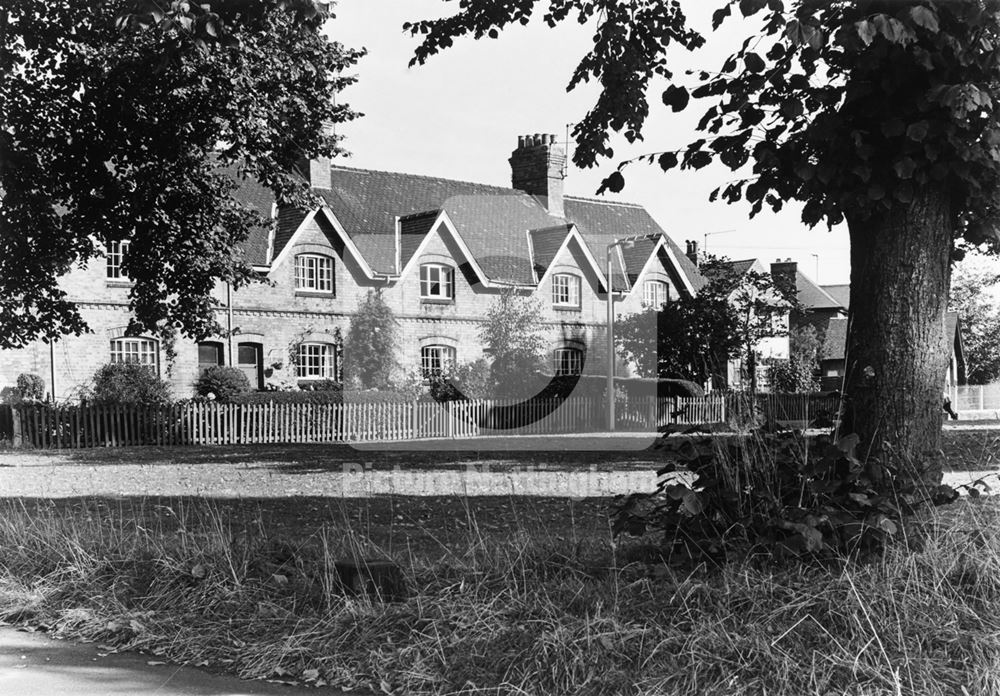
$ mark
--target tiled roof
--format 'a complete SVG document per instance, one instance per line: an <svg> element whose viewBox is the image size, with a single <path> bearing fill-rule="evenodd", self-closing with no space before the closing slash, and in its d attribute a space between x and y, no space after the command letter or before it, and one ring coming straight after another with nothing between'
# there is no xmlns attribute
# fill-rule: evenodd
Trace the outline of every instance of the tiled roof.
<svg viewBox="0 0 1000 696"><path fill-rule="evenodd" d="M621 237L665 233L641 206L573 197L564 199L565 218L551 217L535 197L510 188L417 175L334 166L331 171L331 190L314 190L324 199L369 265L378 273L396 273L395 218L433 211L445 211L480 266L490 280L522 284L534 284L536 270L531 267L531 252L526 231L560 227L566 231L570 223L575 224L593 255L603 264L607 244ZM646 263L653 244L640 242L632 249L623 251L615 265L613 284L616 289L627 288L626 275L635 277ZM301 222L303 213L282 212L275 231L272 259L279 254ZM695 291L705 283L696 267L667 236L667 244ZM551 242L542 242L536 262L549 263L544 259Z"/></svg>
<svg viewBox="0 0 1000 696"><path fill-rule="evenodd" d="M667 240L667 244L696 292L704 285L704 280L698 272L697 268L676 244L655 221L643 207L633 204L612 202L568 196L563 200L567 219L575 223L597 259L604 260L606 245L617 239L628 236L655 234L664 234ZM633 269L634 263L627 268L628 273L638 273L646 262L644 258L638 268ZM614 287L619 287L617 281ZM630 264L627 257L626 264Z"/></svg>
<svg viewBox="0 0 1000 696"><path fill-rule="evenodd" d="M327 203L373 269L381 273L393 273L395 261L395 217L444 208L445 201L454 196L485 196L509 194L513 191L497 187L421 176L334 166L331 173L332 190L317 190Z"/></svg>
<svg viewBox="0 0 1000 696"><path fill-rule="evenodd" d="M842 307L846 309L849 307L850 295L850 284L841 284L839 285L824 285L820 287Z"/></svg>
<svg viewBox="0 0 1000 696"><path fill-rule="evenodd" d="M439 215L439 211L435 210L416 214L400 218L400 270L405 267L422 242L424 237L430 230Z"/></svg>
<svg viewBox="0 0 1000 696"><path fill-rule="evenodd" d="M824 339L821 360L844 360L846 351L848 322L848 318L834 318L829 321ZM953 344L958 330L959 313L948 311L946 315L944 328L946 337L951 337Z"/></svg>
<svg viewBox="0 0 1000 696"><path fill-rule="evenodd" d="M541 279L551 264L572 226L567 224L558 225L529 231L528 240L531 245L534 272L537 279Z"/></svg>
<svg viewBox="0 0 1000 696"><path fill-rule="evenodd" d="M227 168L222 170L235 181L236 187L232 193L233 198L244 205L252 209L267 220L271 219L275 199L273 193L268 189L252 179L238 176L234 168ZM270 225L265 226L257 226L251 229L243 246L244 256L247 262L253 265L266 265L269 261L267 256Z"/></svg>
<svg viewBox="0 0 1000 696"><path fill-rule="evenodd" d="M823 360L843 360L845 356L847 341L848 318L838 318L830 319L827 325L820 357Z"/></svg>
<svg viewBox="0 0 1000 696"><path fill-rule="evenodd" d="M807 310L833 310L847 307L808 277L797 269L796 274L796 283L798 302Z"/></svg>

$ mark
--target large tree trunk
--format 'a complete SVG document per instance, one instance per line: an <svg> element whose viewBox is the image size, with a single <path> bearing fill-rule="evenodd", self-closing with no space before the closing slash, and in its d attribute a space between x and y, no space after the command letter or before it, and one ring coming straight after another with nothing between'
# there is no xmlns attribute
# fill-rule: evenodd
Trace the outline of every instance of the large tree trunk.
<svg viewBox="0 0 1000 696"><path fill-rule="evenodd" d="M848 411L842 434L856 433L860 438L858 455L862 460L879 461L905 467L931 484L941 481L940 438L942 418L942 396L950 353L944 330L949 288L953 227L948 194L942 189L923 190L912 203L864 220L848 219L851 244L851 282L849 322L844 387Z"/></svg>

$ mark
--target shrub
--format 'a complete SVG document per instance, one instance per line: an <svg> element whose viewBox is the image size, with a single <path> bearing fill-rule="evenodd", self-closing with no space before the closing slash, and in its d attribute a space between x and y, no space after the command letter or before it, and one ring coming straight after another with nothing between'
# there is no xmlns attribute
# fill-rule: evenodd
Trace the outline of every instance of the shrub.
<svg viewBox="0 0 1000 696"><path fill-rule="evenodd" d="M195 383L195 391L200 396L207 396L214 393L216 400L222 402L230 402L235 396L249 392L251 388L248 378L240 369L230 366L213 366L204 370Z"/></svg>
<svg viewBox="0 0 1000 696"><path fill-rule="evenodd" d="M240 404L264 404L268 403L283 404L287 403L338 404L343 402L343 393L338 390L274 390L252 392L235 395L230 402Z"/></svg>
<svg viewBox="0 0 1000 696"><path fill-rule="evenodd" d="M164 404L170 402L170 387L165 381L161 380L149 366L136 363L109 363L98 369L93 378L93 387L89 398L98 403L115 404Z"/></svg>
<svg viewBox="0 0 1000 696"><path fill-rule="evenodd" d="M800 434L756 432L744 437L662 444L670 459L657 473L661 478L655 492L633 494L616 501L614 532L640 536L648 532L662 534L663 553L669 561L696 562L741 559L752 555L833 557L882 551L888 539L900 533L905 519L928 506L953 502L959 494L949 486L926 487L921 481L921 471L905 471L873 461L864 464L852 454L858 438L853 435L834 443L828 435L805 440Z"/></svg>
<svg viewBox="0 0 1000 696"><path fill-rule="evenodd" d="M22 400L29 401L40 401L44 399L45 395L45 385L44 381L39 375L30 373L22 373L18 375L16 382L18 392Z"/></svg>
<svg viewBox="0 0 1000 696"><path fill-rule="evenodd" d="M431 396L437 401L449 401L463 399L488 399L493 398L495 391L490 365L485 359L478 360L453 367L430 379L429 389Z"/></svg>
<svg viewBox="0 0 1000 696"><path fill-rule="evenodd" d="M299 381L298 385L301 390L310 391L334 391L343 392L343 384L339 381L328 379L320 380L307 380Z"/></svg>

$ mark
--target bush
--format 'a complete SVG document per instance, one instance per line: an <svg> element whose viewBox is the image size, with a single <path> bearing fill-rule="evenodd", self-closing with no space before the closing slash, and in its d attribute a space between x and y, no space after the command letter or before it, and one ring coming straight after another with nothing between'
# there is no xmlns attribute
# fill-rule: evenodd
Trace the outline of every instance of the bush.
<svg viewBox="0 0 1000 696"><path fill-rule="evenodd" d="M165 404L171 402L169 384L159 378L149 366L136 363L109 363L98 369L93 378L93 386L89 398L97 403L108 404Z"/></svg>
<svg viewBox="0 0 1000 696"><path fill-rule="evenodd" d="M229 402L238 395L250 392L251 388L248 378L240 369L229 366L213 366L204 370L195 383L195 391L200 396L207 396L212 393L219 402Z"/></svg>
<svg viewBox="0 0 1000 696"><path fill-rule="evenodd" d="M236 395L231 399L230 403L245 404L265 404L269 403L282 404L290 403L335 404L343 403L343 393L338 390L275 390L273 391L261 391L245 393Z"/></svg>
<svg viewBox="0 0 1000 696"><path fill-rule="evenodd" d="M487 399L494 398L495 390L490 364L486 360L481 359L453 367L430 379L429 392L435 401L450 401L464 399Z"/></svg>
<svg viewBox="0 0 1000 696"><path fill-rule="evenodd" d="M339 381L328 379L321 380L303 380L298 382L299 389L306 391L330 391L343 392L343 384Z"/></svg>
<svg viewBox="0 0 1000 696"><path fill-rule="evenodd" d="M655 492L632 494L616 502L614 532L640 536L650 532L662 534L663 554L669 561L692 562L741 560L750 556L793 557L807 556L833 558L882 551L888 539L901 533L904 519L931 505L942 505L958 499L957 491L947 486L928 487L923 484L920 471L905 471L873 461L864 464L852 454L858 438L851 435L835 443L828 435L805 440L800 434L755 432L746 437L663 443L670 460L657 472L661 477ZM972 490L983 482L967 485Z"/></svg>
<svg viewBox="0 0 1000 696"><path fill-rule="evenodd" d="M22 373L18 375L16 382L18 392L22 400L29 401L40 401L44 399L45 395L45 385L44 381L39 375L30 373Z"/></svg>

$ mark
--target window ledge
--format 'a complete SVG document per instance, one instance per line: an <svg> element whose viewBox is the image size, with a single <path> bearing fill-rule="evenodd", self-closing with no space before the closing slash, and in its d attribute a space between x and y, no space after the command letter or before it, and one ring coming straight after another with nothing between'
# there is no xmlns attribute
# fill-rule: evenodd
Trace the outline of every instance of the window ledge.
<svg viewBox="0 0 1000 696"><path fill-rule="evenodd" d="M572 312L578 312L582 311L582 305L567 305L553 304L553 309L557 311Z"/></svg>
<svg viewBox="0 0 1000 696"><path fill-rule="evenodd" d="M454 299L438 298L425 298L421 297L420 300L421 304L436 305L445 305L454 304Z"/></svg>
<svg viewBox="0 0 1000 696"><path fill-rule="evenodd" d="M314 297L333 298L336 296L334 292L330 291L321 291L299 290L295 290L295 297Z"/></svg>
<svg viewBox="0 0 1000 696"><path fill-rule="evenodd" d="M135 284L131 281L125 280L121 280L108 279L106 282L106 287L119 288L130 288Z"/></svg>

